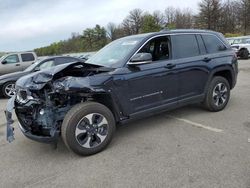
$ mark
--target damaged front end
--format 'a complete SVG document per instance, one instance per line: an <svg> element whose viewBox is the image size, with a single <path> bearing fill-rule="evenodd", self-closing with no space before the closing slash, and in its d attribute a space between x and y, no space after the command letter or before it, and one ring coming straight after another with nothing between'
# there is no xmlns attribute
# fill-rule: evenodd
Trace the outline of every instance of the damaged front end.
<svg viewBox="0 0 250 188"><path fill-rule="evenodd" d="M36 141L47 143L55 142L60 134L62 122L67 112L76 104L89 100L94 93L99 92L103 92L105 90L91 86L91 81L90 77L100 73L109 71L96 66L79 63L71 63L73 64L59 66L47 71L40 72L27 76L23 77L16 82L16 95L9 100L7 110L6 108L7 130L7 139L9 142L13 141L13 127L12 112L14 109L18 120L20 128L24 135L29 138Z"/></svg>
<svg viewBox="0 0 250 188"><path fill-rule="evenodd" d="M35 92L31 94L31 92L24 90L20 90L18 91L15 103L15 110L22 132L28 137L37 141L46 142L52 142L56 140L59 134L61 125L65 115L74 104L81 102L80 99L64 95L65 96L57 95L47 90L45 88L43 93L36 94ZM25 98L27 98L28 93L35 99L31 99L24 103Z"/></svg>

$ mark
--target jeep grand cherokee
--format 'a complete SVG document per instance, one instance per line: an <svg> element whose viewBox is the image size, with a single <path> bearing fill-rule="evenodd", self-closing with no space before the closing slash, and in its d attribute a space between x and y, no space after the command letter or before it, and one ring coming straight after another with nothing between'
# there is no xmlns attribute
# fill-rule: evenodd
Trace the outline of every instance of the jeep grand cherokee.
<svg viewBox="0 0 250 188"><path fill-rule="evenodd" d="M19 79L16 84L16 95L9 101L6 114L9 133L9 141L13 140L11 112L14 109L24 135L31 139L42 142L55 142L60 135L67 147L74 152L81 155L90 155L101 151L109 144L115 131L117 124L123 124L135 119L144 117L189 104L201 103L209 110L215 112L223 110L226 106L230 97L230 90L235 87L238 70L237 57L228 43L220 33L200 30L174 30L131 36L119 39L109 44L84 63L77 62L52 68L48 70L37 72Z"/></svg>

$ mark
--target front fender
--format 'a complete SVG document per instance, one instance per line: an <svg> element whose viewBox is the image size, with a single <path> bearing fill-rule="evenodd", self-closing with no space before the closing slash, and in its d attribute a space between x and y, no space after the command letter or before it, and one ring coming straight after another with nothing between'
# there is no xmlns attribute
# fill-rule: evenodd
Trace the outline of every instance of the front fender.
<svg viewBox="0 0 250 188"><path fill-rule="evenodd" d="M77 94L84 93L86 94L96 92L105 92L105 90L103 89L96 88L92 86L91 86L89 77L77 77L67 76L69 77L64 77L54 81L53 83L53 87L56 92L61 93L73 93Z"/></svg>

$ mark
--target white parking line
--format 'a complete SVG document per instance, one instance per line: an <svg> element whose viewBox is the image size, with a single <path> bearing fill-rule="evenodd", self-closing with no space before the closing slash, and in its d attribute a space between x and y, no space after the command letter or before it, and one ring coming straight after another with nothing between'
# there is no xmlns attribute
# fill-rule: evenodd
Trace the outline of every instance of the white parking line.
<svg viewBox="0 0 250 188"><path fill-rule="evenodd" d="M167 117L180 121L184 122L193 126L200 128L204 128L204 129L218 133L224 132L223 131L222 129L214 128L209 126L203 125L199 123L194 122L186 119L180 118L175 117L170 115L167 115Z"/></svg>

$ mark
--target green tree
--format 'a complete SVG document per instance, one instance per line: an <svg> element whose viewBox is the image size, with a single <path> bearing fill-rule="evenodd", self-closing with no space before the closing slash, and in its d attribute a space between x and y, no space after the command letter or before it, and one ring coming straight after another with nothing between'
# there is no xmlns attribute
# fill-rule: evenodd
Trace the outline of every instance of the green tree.
<svg viewBox="0 0 250 188"><path fill-rule="evenodd" d="M142 24L143 18L142 20L143 14L142 16L143 12L141 9L135 9L131 11L130 10L129 14L124 20L122 24L123 25L124 31L127 34L125 35L139 34L142 26Z"/></svg>
<svg viewBox="0 0 250 188"><path fill-rule="evenodd" d="M93 51L98 50L107 44L107 39L106 32L105 28L100 26L101 25L96 25L95 28L87 28L87 29L83 31L83 36L85 49L89 51Z"/></svg>
<svg viewBox="0 0 250 188"><path fill-rule="evenodd" d="M220 22L219 22L221 14L221 0L202 0L199 4L199 14L197 18L197 21L199 25L199 27L206 29L217 30L220 28Z"/></svg>
<svg viewBox="0 0 250 188"><path fill-rule="evenodd" d="M240 19L244 35L247 35L245 34L250 33L250 0L241 0L240 3Z"/></svg>
<svg viewBox="0 0 250 188"><path fill-rule="evenodd" d="M151 14L147 14L143 16L142 29L142 33L155 32L160 31L161 27L162 26L158 24L157 21L154 16L150 15Z"/></svg>

